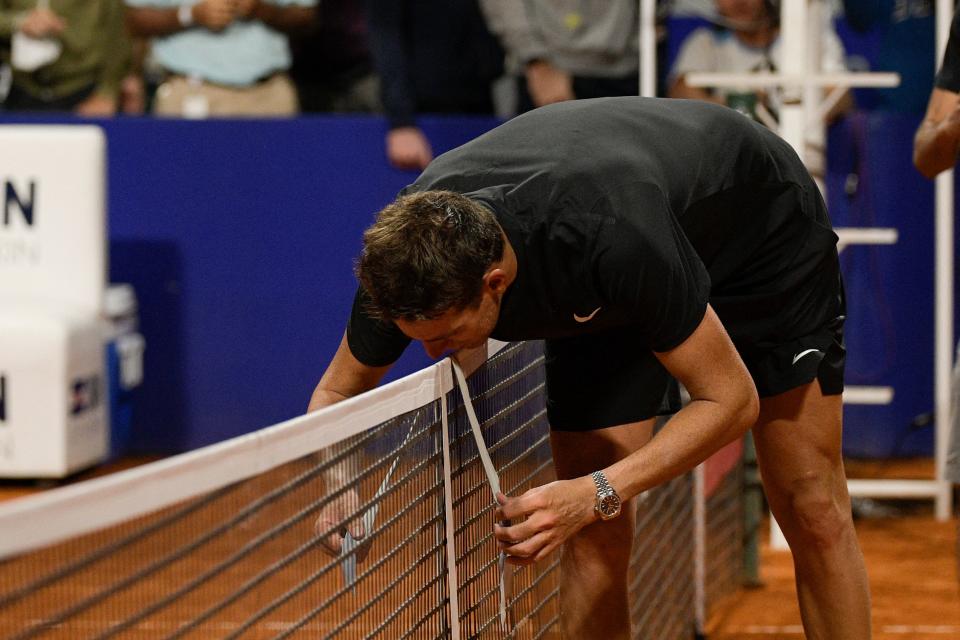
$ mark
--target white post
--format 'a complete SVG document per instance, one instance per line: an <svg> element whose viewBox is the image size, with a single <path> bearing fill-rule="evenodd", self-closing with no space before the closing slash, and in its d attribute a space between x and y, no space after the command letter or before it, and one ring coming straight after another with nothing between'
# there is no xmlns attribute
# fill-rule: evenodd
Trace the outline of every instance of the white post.
<svg viewBox="0 0 960 640"><path fill-rule="evenodd" d="M808 26L807 0L789 0L781 3L781 22L780 35L782 50L780 71L784 74L802 76L807 73ZM805 102L806 89L800 86L789 85L784 87L782 104L780 112L780 136L793 147L805 164L807 160L805 152L806 128L807 120ZM771 513L770 524L771 546L776 549L786 549L787 545L778 525Z"/></svg>
<svg viewBox="0 0 960 640"><path fill-rule="evenodd" d="M640 0L639 11L639 71L640 95L646 97L656 97L657 68L656 57L656 0Z"/></svg>
<svg viewBox="0 0 960 640"><path fill-rule="evenodd" d="M781 3L781 24L780 35L782 50L780 71L784 74L801 76L807 74L807 0L789 0ZM804 161L804 146L806 122L803 91L801 87L793 86L784 86L783 101L780 114L780 136L791 145Z"/></svg>
<svg viewBox="0 0 960 640"><path fill-rule="evenodd" d="M951 487L944 477L948 442L950 437L951 365L954 351L953 332L953 261L954 207L953 170L941 173L936 180L935 251L935 420L936 427L935 446L936 478L940 484L935 500L935 511L937 519L942 521L950 518L951 506ZM938 69L949 36L951 21L954 10L952 0L938 0L936 17L937 39L937 53L934 63Z"/></svg>

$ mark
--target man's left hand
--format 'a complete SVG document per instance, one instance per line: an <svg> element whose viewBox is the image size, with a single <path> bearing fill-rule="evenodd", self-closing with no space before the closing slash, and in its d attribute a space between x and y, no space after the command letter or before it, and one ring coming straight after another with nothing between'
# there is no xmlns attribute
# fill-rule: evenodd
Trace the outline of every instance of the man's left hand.
<svg viewBox="0 0 960 640"><path fill-rule="evenodd" d="M598 519L594 509L596 490L592 481L588 476L569 480L558 481L532 489L517 498L509 498L501 494L497 497L500 505L494 513L498 521L508 520L515 522L525 518L522 522L506 527L498 524L494 526L494 535L500 546L506 553L508 562L517 565L528 565L543 559L581 529Z"/></svg>

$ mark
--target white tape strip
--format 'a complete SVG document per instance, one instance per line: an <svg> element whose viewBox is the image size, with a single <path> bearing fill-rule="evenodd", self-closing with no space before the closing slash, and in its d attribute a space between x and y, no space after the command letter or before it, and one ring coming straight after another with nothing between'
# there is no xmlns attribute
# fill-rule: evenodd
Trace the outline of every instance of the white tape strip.
<svg viewBox="0 0 960 640"><path fill-rule="evenodd" d="M494 498L494 505L498 504L496 497L501 491L499 479L484 441L480 425L475 413L464 373L456 358L450 358L457 384L460 390L463 402L484 470ZM501 625L505 633L511 633L513 628L509 603L512 593L512 567L506 563L506 553L501 551L498 559L499 579L499 613ZM501 524L509 525L509 521L505 521Z"/></svg>

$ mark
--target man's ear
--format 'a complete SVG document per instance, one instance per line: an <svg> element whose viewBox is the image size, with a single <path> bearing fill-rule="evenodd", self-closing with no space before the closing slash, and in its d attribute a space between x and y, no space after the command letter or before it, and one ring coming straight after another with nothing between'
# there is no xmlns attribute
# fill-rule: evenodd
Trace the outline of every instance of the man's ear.
<svg viewBox="0 0 960 640"><path fill-rule="evenodd" d="M484 285L495 293L502 294L505 290L507 286L507 274L502 268L492 268L484 276Z"/></svg>

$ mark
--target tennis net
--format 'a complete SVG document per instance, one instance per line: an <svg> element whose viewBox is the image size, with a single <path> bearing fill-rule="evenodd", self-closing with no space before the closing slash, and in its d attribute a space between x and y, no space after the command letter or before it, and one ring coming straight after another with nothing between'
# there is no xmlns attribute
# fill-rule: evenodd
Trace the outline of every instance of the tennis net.
<svg viewBox="0 0 960 640"><path fill-rule="evenodd" d="M0 505L0 639L202 638L559 638L559 571L557 557L517 571L501 565L492 531L493 503L478 449L447 360L368 394L258 432L132 470ZM729 572L742 560L742 528L708 524L735 520L740 500L736 464L725 470L718 486L731 485L727 497L707 499L701 480L691 473L650 491L638 501L638 525L631 568L633 616L637 638L686 638L703 627L706 603L737 587ZM554 479L545 409L542 342L492 345L462 358L483 438L505 493L516 495ZM331 532L360 528L363 536L347 535L339 554L332 555L317 542Z"/></svg>

